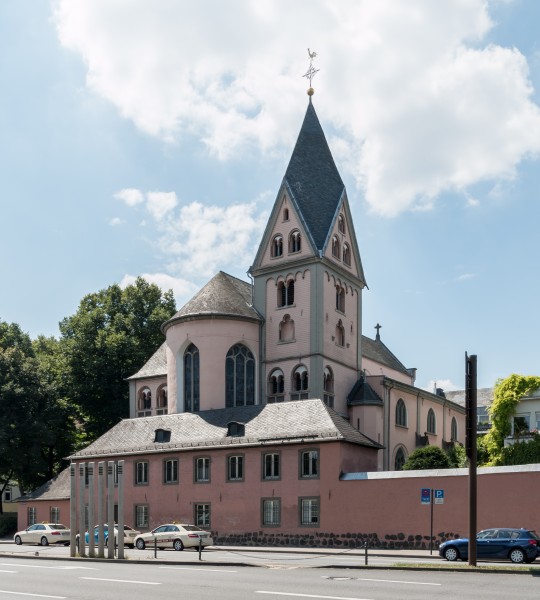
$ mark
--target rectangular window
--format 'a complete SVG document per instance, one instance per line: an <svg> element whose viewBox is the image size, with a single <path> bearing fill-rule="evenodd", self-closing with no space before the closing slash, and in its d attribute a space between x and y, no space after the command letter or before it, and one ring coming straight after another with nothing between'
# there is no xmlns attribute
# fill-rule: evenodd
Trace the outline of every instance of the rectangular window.
<svg viewBox="0 0 540 600"><path fill-rule="evenodd" d="M280 498L269 498L267 499L262 499L262 526L275 527L280 525Z"/></svg>
<svg viewBox="0 0 540 600"><path fill-rule="evenodd" d="M300 478L315 478L319 477L319 450L308 450L300 452Z"/></svg>
<svg viewBox="0 0 540 600"><path fill-rule="evenodd" d="M12 489L9 487L8 486L5 490L4 495L4 501L7 502L11 502L12 500Z"/></svg>
<svg viewBox="0 0 540 600"><path fill-rule="evenodd" d="M320 518L319 502L319 498L301 498L299 503L300 513L300 525L305 526L319 526Z"/></svg>
<svg viewBox="0 0 540 600"><path fill-rule="evenodd" d="M135 505L135 528L139 529L149 528L149 505Z"/></svg>
<svg viewBox="0 0 540 600"><path fill-rule="evenodd" d="M244 455L236 455L234 456L228 456L228 481L242 481L244 477Z"/></svg>
<svg viewBox="0 0 540 600"><path fill-rule="evenodd" d="M50 522L55 524L60 523L60 508L58 507L51 507L50 510Z"/></svg>
<svg viewBox="0 0 540 600"><path fill-rule="evenodd" d="M135 485L147 485L149 482L148 474L149 470L149 465L147 461L139 461L141 462L136 462L135 467Z"/></svg>
<svg viewBox="0 0 540 600"><path fill-rule="evenodd" d="M540 412L537 412L535 416L535 427L540 433Z"/></svg>
<svg viewBox="0 0 540 600"><path fill-rule="evenodd" d="M210 457L196 457L195 460L195 482L202 483L206 483L210 482Z"/></svg>
<svg viewBox="0 0 540 600"><path fill-rule="evenodd" d="M513 437L519 437L529 433L530 427L530 414L524 414L522 415L517 415L513 417Z"/></svg>
<svg viewBox="0 0 540 600"><path fill-rule="evenodd" d="M194 509L195 507L195 523L198 527L205 528L210 528L210 504L206 503L196 503Z"/></svg>
<svg viewBox="0 0 540 600"><path fill-rule="evenodd" d="M27 515L28 521L28 526L34 525L36 523L37 519L37 511L35 507L28 507Z"/></svg>
<svg viewBox="0 0 540 600"><path fill-rule="evenodd" d="M163 462L164 468L164 477L163 482L166 484L178 483L178 459L168 459Z"/></svg>
<svg viewBox="0 0 540 600"><path fill-rule="evenodd" d="M263 479L280 479L280 453L269 453L263 455Z"/></svg>

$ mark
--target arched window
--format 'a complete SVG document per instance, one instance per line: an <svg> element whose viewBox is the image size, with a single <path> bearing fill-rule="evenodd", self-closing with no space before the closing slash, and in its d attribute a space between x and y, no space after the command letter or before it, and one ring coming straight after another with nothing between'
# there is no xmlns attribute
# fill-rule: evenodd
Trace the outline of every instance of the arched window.
<svg viewBox="0 0 540 600"><path fill-rule="evenodd" d="M335 234L332 238L332 254L334 258L340 259L340 243L338 238Z"/></svg>
<svg viewBox="0 0 540 600"><path fill-rule="evenodd" d="M324 402L328 406L332 408L334 407L334 378L332 370L330 367L325 367L323 375Z"/></svg>
<svg viewBox="0 0 540 600"><path fill-rule="evenodd" d="M292 320L289 314L285 314L283 318L279 325L279 342L289 342L295 340L295 333L294 320Z"/></svg>
<svg viewBox="0 0 540 600"><path fill-rule="evenodd" d="M451 423L451 441L455 442L458 438L458 433L457 422L455 417L453 417Z"/></svg>
<svg viewBox="0 0 540 600"><path fill-rule="evenodd" d="M336 309L341 312L345 314L345 290L342 286L336 285Z"/></svg>
<svg viewBox="0 0 540 600"><path fill-rule="evenodd" d="M273 238L271 248L271 256L274 257L281 257L283 254L283 237L280 233Z"/></svg>
<svg viewBox="0 0 540 600"><path fill-rule="evenodd" d="M430 408L428 412L427 419L427 433L431 434L435 434L436 432L436 420L434 411Z"/></svg>
<svg viewBox="0 0 540 600"><path fill-rule="evenodd" d="M336 330L335 334L336 344L339 346L345 346L345 333L343 325L341 320L341 318L336 326Z"/></svg>
<svg viewBox="0 0 540 600"><path fill-rule="evenodd" d="M157 409L156 414L159 415L167 414L168 410L167 386L163 385L158 389L157 396Z"/></svg>
<svg viewBox="0 0 540 600"><path fill-rule="evenodd" d="M137 416L140 417L151 416L152 410L152 395L150 389L147 387L145 387L140 390L138 395L137 412Z"/></svg>
<svg viewBox="0 0 540 600"><path fill-rule="evenodd" d="M200 409L200 362L198 349L194 344L190 344L184 354L184 412L198 412Z"/></svg>
<svg viewBox="0 0 540 600"><path fill-rule="evenodd" d="M255 404L255 360L251 351L245 346L241 344L236 344L229 349L226 358L226 381L225 383L226 407L243 406Z"/></svg>
<svg viewBox="0 0 540 600"><path fill-rule="evenodd" d="M289 219L289 210L288 208L284 208L283 213L283 221L288 221Z"/></svg>
<svg viewBox="0 0 540 600"><path fill-rule="evenodd" d="M301 236L300 231L296 230L292 232L291 233L289 239L289 252L291 253L300 252L301 248Z"/></svg>
<svg viewBox="0 0 540 600"><path fill-rule="evenodd" d="M284 375L281 369L274 369L269 376L268 382L267 401L268 403L283 402L284 400Z"/></svg>
<svg viewBox="0 0 540 600"><path fill-rule="evenodd" d="M344 234L346 233L345 228L345 220L343 215L341 213L338 217L338 229L340 233Z"/></svg>
<svg viewBox="0 0 540 600"><path fill-rule="evenodd" d="M396 453L395 458L395 464L394 466L396 471L400 471L403 470L403 467L406 461L406 458L405 453L402 447L399 447Z"/></svg>
<svg viewBox="0 0 540 600"><path fill-rule="evenodd" d="M294 400L308 399L309 380L307 368L303 365L299 365L301 366L296 367L293 373L292 380L292 384L291 399Z"/></svg>
<svg viewBox="0 0 540 600"><path fill-rule="evenodd" d="M294 280L291 279L286 282L281 281L278 285L278 307L289 306L294 305Z"/></svg>
<svg viewBox="0 0 540 600"><path fill-rule="evenodd" d="M404 401L400 398L396 404L395 425L403 427L407 427L407 410Z"/></svg>
<svg viewBox="0 0 540 600"><path fill-rule="evenodd" d="M343 261L345 265L350 266L351 264L351 250L349 244L345 243L343 245Z"/></svg>

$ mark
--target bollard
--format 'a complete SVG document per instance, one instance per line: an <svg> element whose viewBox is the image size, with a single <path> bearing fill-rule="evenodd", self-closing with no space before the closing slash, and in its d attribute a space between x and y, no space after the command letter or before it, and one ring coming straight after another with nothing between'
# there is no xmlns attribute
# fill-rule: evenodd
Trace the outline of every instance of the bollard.
<svg viewBox="0 0 540 600"><path fill-rule="evenodd" d="M368 542L366 541L364 546L365 548L365 564L367 567L368 563Z"/></svg>
<svg viewBox="0 0 540 600"><path fill-rule="evenodd" d="M203 539L199 538L199 561L203 560L202 559L201 557L202 549L202 540Z"/></svg>
<svg viewBox="0 0 540 600"><path fill-rule="evenodd" d="M154 536L154 558L157 558L157 536Z"/></svg>

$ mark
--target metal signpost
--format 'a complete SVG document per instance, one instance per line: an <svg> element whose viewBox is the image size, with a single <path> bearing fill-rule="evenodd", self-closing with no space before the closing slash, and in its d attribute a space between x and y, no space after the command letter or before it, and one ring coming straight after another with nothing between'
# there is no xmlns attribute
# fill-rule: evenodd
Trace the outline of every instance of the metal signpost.
<svg viewBox="0 0 540 600"><path fill-rule="evenodd" d="M430 504L430 554L434 553L433 552L433 514L434 516L433 507L434 504L444 504L444 489L421 488L421 504L425 505Z"/></svg>

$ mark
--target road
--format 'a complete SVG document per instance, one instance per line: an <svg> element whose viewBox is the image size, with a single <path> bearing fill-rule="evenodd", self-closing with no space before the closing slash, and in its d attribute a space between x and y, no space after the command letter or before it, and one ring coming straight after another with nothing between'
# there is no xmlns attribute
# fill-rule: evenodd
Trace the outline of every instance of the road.
<svg viewBox="0 0 540 600"><path fill-rule="evenodd" d="M146 600L150 596L166 600L185 598L192 600L215 599L226 600L387 600L392 597L401 600L425 599L496 600L521 600L525 597L537 597L540 581L532 573L520 574L427 571L346 568L339 569L276 565L265 568L253 568L232 564L225 566L181 563L173 564L106 561L102 562L42 558L38 560L17 556L10 557L0 556L0 600L34 600L39 599L78 600Z"/></svg>

